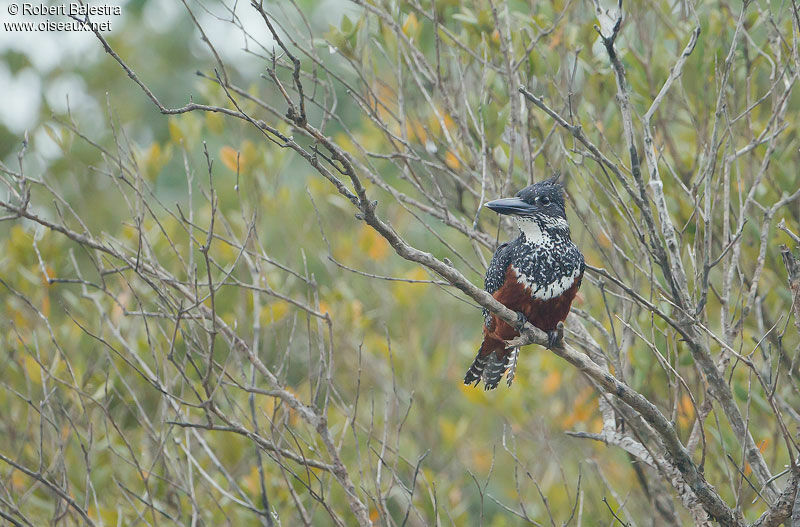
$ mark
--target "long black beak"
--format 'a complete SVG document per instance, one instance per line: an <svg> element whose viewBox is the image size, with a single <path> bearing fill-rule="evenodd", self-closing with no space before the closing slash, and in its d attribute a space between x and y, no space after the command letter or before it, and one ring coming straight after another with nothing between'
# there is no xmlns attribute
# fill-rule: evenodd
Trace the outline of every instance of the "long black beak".
<svg viewBox="0 0 800 527"><path fill-rule="evenodd" d="M502 198L485 203L485 206L499 214L528 216L533 214L535 212L536 208L517 197L511 198Z"/></svg>

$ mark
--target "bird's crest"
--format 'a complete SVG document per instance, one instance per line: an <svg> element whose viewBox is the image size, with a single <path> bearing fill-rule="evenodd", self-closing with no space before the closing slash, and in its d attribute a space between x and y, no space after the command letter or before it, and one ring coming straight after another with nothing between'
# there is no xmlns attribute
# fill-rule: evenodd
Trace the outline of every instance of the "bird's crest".
<svg viewBox="0 0 800 527"><path fill-rule="evenodd" d="M552 185L558 187L563 190L565 186L564 183L564 178L561 172L556 171L553 175L546 179L541 182L543 183Z"/></svg>

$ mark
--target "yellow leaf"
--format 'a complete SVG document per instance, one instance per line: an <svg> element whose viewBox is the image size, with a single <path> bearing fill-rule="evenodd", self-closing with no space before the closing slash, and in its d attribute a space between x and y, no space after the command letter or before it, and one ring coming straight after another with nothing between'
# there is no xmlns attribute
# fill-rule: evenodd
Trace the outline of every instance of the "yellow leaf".
<svg viewBox="0 0 800 527"><path fill-rule="evenodd" d="M425 271L422 267L416 267L410 271L405 274L405 278L416 280L425 280L429 278Z"/></svg>
<svg viewBox="0 0 800 527"><path fill-rule="evenodd" d="M420 121L416 120L407 120L406 123L406 127L407 137L412 141L416 140L419 144L424 144L427 142L428 138L424 125Z"/></svg>
<svg viewBox="0 0 800 527"><path fill-rule="evenodd" d="M364 349L370 353L377 356L388 357L388 346L385 335L372 332L367 332L364 337Z"/></svg>
<svg viewBox="0 0 800 527"><path fill-rule="evenodd" d="M24 486L25 482L25 475L21 472L17 470L13 470L11 477L12 486L13 486L15 490L22 490Z"/></svg>
<svg viewBox="0 0 800 527"><path fill-rule="evenodd" d="M445 162L448 167L454 170L458 170L460 167L460 163L457 157L449 150L445 155Z"/></svg>
<svg viewBox="0 0 800 527"><path fill-rule="evenodd" d="M399 306L408 306L413 304L418 298L420 287L425 287L425 284L415 285L411 288L407 282L394 282L392 287L393 297ZM418 267L402 274L403 278L414 280L424 280L429 278L422 268Z"/></svg>
<svg viewBox="0 0 800 527"><path fill-rule="evenodd" d="M289 310L288 303L281 301L276 302L263 306L259 314L260 322L265 325L271 324L282 320L287 314Z"/></svg>
<svg viewBox="0 0 800 527"><path fill-rule="evenodd" d="M456 438L455 429L455 424L450 420L444 417L439 419L439 423L440 434L444 443L449 444L453 444Z"/></svg>
<svg viewBox="0 0 800 527"><path fill-rule="evenodd" d="M240 162L239 153L230 146L224 146L220 152L220 158L223 164L233 172L237 172L240 166Z"/></svg>
<svg viewBox="0 0 800 527"><path fill-rule="evenodd" d="M365 252L373 261L381 261L385 259L389 251L389 247L388 243L383 237L370 227L363 225L359 236L358 245L362 252Z"/></svg>
<svg viewBox="0 0 800 527"><path fill-rule="evenodd" d="M346 151L355 151L355 146L348 135L343 132L340 132L335 135L335 141L339 146L341 148Z"/></svg>
<svg viewBox="0 0 800 527"><path fill-rule="evenodd" d="M444 112L443 117L444 124L448 131L453 131L455 128L455 123L453 119L451 118L449 114L445 113Z"/></svg>
<svg viewBox="0 0 800 527"><path fill-rule="evenodd" d="M18 253L28 249L30 245L30 236L23 226L16 224L11 229L11 237L9 246L7 246L7 250L14 250L10 252L17 253L18 258L19 257Z"/></svg>
<svg viewBox="0 0 800 527"><path fill-rule="evenodd" d="M434 136L438 136L441 132L441 128L439 120L439 116L432 112L428 115L427 120L427 124L428 128ZM441 114L444 112L440 112L440 116Z"/></svg>
<svg viewBox="0 0 800 527"><path fill-rule="evenodd" d="M413 123L416 136L418 140L421 144L425 144L427 141L427 134L424 127L420 121L414 121Z"/></svg>
<svg viewBox="0 0 800 527"><path fill-rule="evenodd" d="M383 120L392 120L392 112L397 110L397 103L398 99L396 91L384 82L373 84L373 91L375 94L375 102L381 101L376 106L378 116ZM395 135L400 124L395 121L389 126Z"/></svg>
<svg viewBox="0 0 800 527"><path fill-rule="evenodd" d="M219 134L224 131L224 119L220 113L214 112L208 112L205 114L207 127L213 132Z"/></svg>
<svg viewBox="0 0 800 527"><path fill-rule="evenodd" d="M599 433L602 431L603 427L603 423L602 418L598 417L597 417L592 420L590 427L590 431L595 433Z"/></svg>
<svg viewBox="0 0 800 527"><path fill-rule="evenodd" d="M24 366L27 373L27 378L37 384L41 384L41 368L38 362L30 355L26 355L24 361Z"/></svg>
<svg viewBox="0 0 800 527"><path fill-rule="evenodd" d="M485 405L488 401L487 395L487 391L481 388L472 386L468 386L459 381L458 386L462 392L467 400L472 404L483 404Z"/></svg>
<svg viewBox="0 0 800 527"><path fill-rule="evenodd" d="M153 142L148 149L144 158L144 167L145 177L150 181L155 181L156 178L171 157L171 150L169 147L166 151L162 151L161 145L157 142Z"/></svg>
<svg viewBox="0 0 800 527"><path fill-rule="evenodd" d="M450 502L451 507L455 507L456 505L461 504L463 500L462 495L461 489L457 486L453 486L448 493L448 499Z"/></svg>
<svg viewBox="0 0 800 527"><path fill-rule="evenodd" d="M552 395L560 387L561 383L561 375L560 370L551 370L545 379L542 384L542 393L545 395Z"/></svg>
<svg viewBox="0 0 800 527"><path fill-rule="evenodd" d="M566 428L571 427L577 423L586 423L597 405L597 401L593 396L593 388L587 385L578 395L573 404L573 411L563 419L562 426Z"/></svg>
<svg viewBox="0 0 800 527"><path fill-rule="evenodd" d="M553 36L549 45L549 49L551 50L555 48L561 41L563 37L563 27L559 27L557 31L554 32Z"/></svg>
<svg viewBox="0 0 800 527"><path fill-rule="evenodd" d="M259 153L259 150L253 142L249 140L244 140L240 149L239 158L240 170L243 171L248 167L252 165L257 158Z"/></svg>
<svg viewBox="0 0 800 527"><path fill-rule="evenodd" d="M363 317L363 304L359 300L355 299L351 301L350 308L351 317L355 322L363 327L368 321Z"/></svg>
<svg viewBox="0 0 800 527"><path fill-rule="evenodd" d="M158 171L157 166L161 156L161 148L158 142L154 142L150 147L147 152L145 160L145 172L149 180L153 180Z"/></svg>
<svg viewBox="0 0 800 527"><path fill-rule="evenodd" d="M480 472L484 473L488 471L491 466L492 462L492 456L490 450L481 448L477 450L473 453L473 463Z"/></svg>
<svg viewBox="0 0 800 527"><path fill-rule="evenodd" d="M410 139L408 140L413 140L414 138L414 129L410 121L406 121L405 125L406 127L406 136Z"/></svg>
<svg viewBox="0 0 800 527"><path fill-rule="evenodd" d="M683 427L687 427L694 419L694 410L691 399L686 393L681 398L679 403L678 414L678 422L679 426Z"/></svg>
<svg viewBox="0 0 800 527"><path fill-rule="evenodd" d="M243 483L245 488L253 495L257 495L260 490L260 480L257 467L254 463L248 475L243 478Z"/></svg>
<svg viewBox="0 0 800 527"><path fill-rule="evenodd" d="M114 303L111 312L110 317L113 323L117 324L124 313L124 311L127 307L131 296L129 289L125 289L118 297L118 301ZM176 334L179 335L180 331Z"/></svg>
<svg viewBox="0 0 800 527"><path fill-rule="evenodd" d="M596 121L595 125L601 133L605 131L605 128L602 122L598 120L599 121Z"/></svg>
<svg viewBox="0 0 800 527"><path fill-rule="evenodd" d="M168 126L170 137L173 142L177 144L181 144L184 139L184 134L175 118L170 118L168 122Z"/></svg>
<svg viewBox="0 0 800 527"><path fill-rule="evenodd" d="M417 35L419 28L419 23L416 16L412 11L407 17L402 27L403 33L407 36L413 38Z"/></svg>

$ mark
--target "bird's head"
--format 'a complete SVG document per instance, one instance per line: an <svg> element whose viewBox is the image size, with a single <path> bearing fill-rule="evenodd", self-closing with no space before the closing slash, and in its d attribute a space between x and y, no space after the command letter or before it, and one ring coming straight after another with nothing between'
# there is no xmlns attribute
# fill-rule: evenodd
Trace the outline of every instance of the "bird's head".
<svg viewBox="0 0 800 527"><path fill-rule="evenodd" d="M563 185L558 180L558 175L521 189L513 198L503 198L488 202L484 205L499 214L510 215L519 218L539 219L551 223L559 218L566 221Z"/></svg>

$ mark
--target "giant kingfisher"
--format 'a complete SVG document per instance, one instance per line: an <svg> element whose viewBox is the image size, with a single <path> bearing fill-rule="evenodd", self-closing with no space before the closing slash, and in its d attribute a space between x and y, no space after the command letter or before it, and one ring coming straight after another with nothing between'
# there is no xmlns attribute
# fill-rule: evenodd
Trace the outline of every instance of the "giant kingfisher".
<svg viewBox="0 0 800 527"><path fill-rule="evenodd" d="M518 336L526 320L548 334L548 348L558 344L558 324L566 319L581 283L585 267L584 256L572 241L566 217L563 186L555 176L520 190L515 197L490 201L484 205L499 214L512 216L520 234L512 241L501 244L494 253L485 277L485 288L496 300L518 313L518 322L513 327L484 308L484 338L477 355L463 380L466 385L478 384L482 379L486 390L494 389L508 370L507 381L510 386L514 376L519 348L507 349L506 341Z"/></svg>

